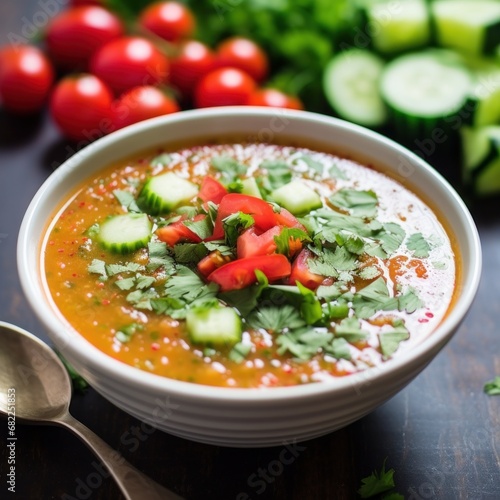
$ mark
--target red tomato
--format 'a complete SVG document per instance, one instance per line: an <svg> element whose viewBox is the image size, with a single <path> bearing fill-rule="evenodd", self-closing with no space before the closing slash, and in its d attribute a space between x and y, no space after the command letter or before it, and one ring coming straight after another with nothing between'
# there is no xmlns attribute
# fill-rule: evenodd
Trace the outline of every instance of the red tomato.
<svg viewBox="0 0 500 500"><path fill-rule="evenodd" d="M275 253L277 246L273 238L280 234L283 229L279 226L274 226L274 227L260 234L252 227L244 231L237 239L237 255L239 259L242 258L252 257L260 255L267 255Z"/></svg>
<svg viewBox="0 0 500 500"><path fill-rule="evenodd" d="M195 89L194 95L195 107L206 107L236 105L245 105L248 101L249 97L256 87L255 81L246 73L236 68L227 67L214 70L205 75L198 83Z"/></svg>
<svg viewBox="0 0 500 500"><path fill-rule="evenodd" d="M171 61L171 75L170 82L185 96L190 97L198 81L215 67L215 55L209 47L198 41L192 40L184 43L180 46L179 51Z"/></svg>
<svg viewBox="0 0 500 500"><path fill-rule="evenodd" d="M146 8L141 14L139 18L140 25L154 33L158 36L168 41L174 42L184 38L190 37L193 33L195 28L195 20L193 14L184 4L174 1L155 2Z"/></svg>
<svg viewBox="0 0 500 500"><path fill-rule="evenodd" d="M63 133L68 137L75 140L93 140L104 135L112 130L111 112L113 99L112 91L96 76L87 74L76 76L69 76L61 80L54 89L50 104L50 109L52 117Z"/></svg>
<svg viewBox="0 0 500 500"><path fill-rule="evenodd" d="M225 187L219 182L215 179L209 176L203 178L198 196L202 201L206 202L210 201L216 204L219 204L224 196L228 193Z"/></svg>
<svg viewBox="0 0 500 500"><path fill-rule="evenodd" d="M3 107L11 112L26 113L38 111L44 104L47 99L54 80L54 72L50 63L43 53L36 47L27 45L18 47L6 47L0 50L0 100Z"/></svg>
<svg viewBox="0 0 500 500"><path fill-rule="evenodd" d="M264 51L252 40L240 37L233 37L222 42L217 49L217 63L219 67L228 66L238 68L244 71L258 82L263 81L267 76L269 64L268 59Z"/></svg>
<svg viewBox="0 0 500 500"><path fill-rule="evenodd" d="M172 247L180 241L186 241L196 243L201 242L201 238L187 227L184 224L184 220L180 220L178 221L158 229L157 234L158 238ZM204 219L206 216L202 214L194 216L193 221L198 221Z"/></svg>
<svg viewBox="0 0 500 500"><path fill-rule="evenodd" d="M297 98L286 94L276 89L266 88L268 89L260 89L251 94L247 104L255 106L262 106L283 108L299 110L303 110L304 107L301 101Z"/></svg>
<svg viewBox="0 0 500 500"><path fill-rule="evenodd" d="M46 39L48 50L55 64L65 69L87 69L91 57L95 51L108 42L121 36L124 30L121 20L115 15L102 7L89 5L83 5L64 11L53 19L47 28Z"/></svg>
<svg viewBox="0 0 500 500"><path fill-rule="evenodd" d="M309 289L314 290L325 280L325 276L316 274L310 271L307 263L308 259L312 257L311 251L307 249L303 249L294 261L292 265L291 273L289 278L289 282L291 285L295 285L297 281Z"/></svg>
<svg viewBox="0 0 500 500"><path fill-rule="evenodd" d="M201 260L197 265L198 270L205 278L209 275L216 269L230 262L231 258L227 256L222 255L218 250L212 252Z"/></svg>
<svg viewBox="0 0 500 500"><path fill-rule="evenodd" d="M284 209L279 212L275 212L272 206L262 199L247 195L236 193L230 193L223 197L219 205L217 216L214 225L214 231L211 239L221 239L224 235L222 221L230 215L239 212L251 215L254 219L256 228L261 231L266 231L278 225L289 227L303 227L295 217Z"/></svg>
<svg viewBox="0 0 500 500"><path fill-rule="evenodd" d="M120 94L134 87L148 85L155 85L167 81L169 73L169 62L166 56L156 48L154 44L145 38L137 37L122 37L107 43L95 53L91 61L91 71L109 85L115 93Z"/></svg>
<svg viewBox="0 0 500 500"><path fill-rule="evenodd" d="M136 87L124 93L113 105L113 124L115 130L151 118L176 112L180 110L178 103L156 87L150 86Z"/></svg>
<svg viewBox="0 0 500 500"><path fill-rule="evenodd" d="M238 259L222 266L215 270L208 276L208 280L217 283L220 287L222 291L234 290L244 288L258 281L255 274L256 269L262 271L271 282L284 278L290 275L291 269L290 263L284 255L278 254L271 255L252 257L242 259Z"/></svg>

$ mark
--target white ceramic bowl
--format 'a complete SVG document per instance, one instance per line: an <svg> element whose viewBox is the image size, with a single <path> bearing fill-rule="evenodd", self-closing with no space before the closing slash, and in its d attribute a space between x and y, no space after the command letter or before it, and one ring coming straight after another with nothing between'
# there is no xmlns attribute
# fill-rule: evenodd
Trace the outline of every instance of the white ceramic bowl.
<svg viewBox="0 0 500 500"><path fill-rule="evenodd" d="M23 289L33 309L45 326L54 344L99 393L123 410L169 433L196 441L218 445L248 447L270 446L317 437L343 427L369 413L404 387L424 368L450 339L469 309L477 289L481 270L480 242L473 220L461 199L445 180L421 159L388 139L360 127L322 115L265 108L238 107L189 111L147 121L119 131L95 142L72 157L53 173L40 189L29 206L21 227L18 244L18 267ZM463 263L458 298L451 312L437 330L419 344L379 367L326 383L317 383L293 387L262 389L239 389L211 387L172 380L144 372L108 357L68 326L49 301L40 276L40 247L48 219L68 193L96 171L112 162L142 150L189 139L230 136L235 134L247 136L255 140L270 142L285 138L294 138L307 144L316 143L380 166L394 178L404 180L438 204L456 238Z"/></svg>

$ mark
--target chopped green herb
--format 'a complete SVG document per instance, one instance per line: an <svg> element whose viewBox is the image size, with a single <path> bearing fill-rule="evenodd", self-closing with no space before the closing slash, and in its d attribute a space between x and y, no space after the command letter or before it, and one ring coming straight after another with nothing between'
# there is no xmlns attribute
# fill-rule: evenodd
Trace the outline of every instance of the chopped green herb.
<svg viewBox="0 0 500 500"><path fill-rule="evenodd" d="M347 359L347 360L351 359L350 347L348 342L345 338L339 337L341 338L334 338L329 346L325 350L334 357L338 359Z"/></svg>
<svg viewBox="0 0 500 500"><path fill-rule="evenodd" d="M360 328L360 321L355 317L350 317L342 320L335 328L335 332L336 336L344 338L347 342L357 342L365 340L368 336L368 332Z"/></svg>
<svg viewBox="0 0 500 500"><path fill-rule="evenodd" d="M162 297L160 298L154 298L150 300L152 310L158 314L162 314L167 315L175 319L184 319L187 311L185 302L175 298L171 297Z"/></svg>
<svg viewBox="0 0 500 500"><path fill-rule="evenodd" d="M114 276L118 274L130 273L134 273L144 269L144 266L133 262L129 262L125 264L112 264L106 265L106 270L109 277Z"/></svg>
<svg viewBox="0 0 500 500"><path fill-rule="evenodd" d="M174 246L173 249L175 261L181 264L197 263L209 253L207 247L202 243L197 244L195 243L182 243Z"/></svg>
<svg viewBox="0 0 500 500"><path fill-rule="evenodd" d="M287 351L291 352L297 358L306 361L327 347L333 338L333 334L322 328L301 328L301 329L279 335L276 339L276 343L280 346L278 349L278 354L283 354Z"/></svg>
<svg viewBox="0 0 500 500"><path fill-rule="evenodd" d="M383 462L380 472L375 471L369 476L362 479L362 484L358 491L361 498L370 498L382 493L390 490L395 487L394 478L394 469L385 470L387 458Z"/></svg>
<svg viewBox="0 0 500 500"><path fill-rule="evenodd" d="M105 262L99 259L93 259L91 263L88 265L87 270L89 273L98 274L100 275L100 279L103 281L107 279L106 265Z"/></svg>
<svg viewBox="0 0 500 500"><path fill-rule="evenodd" d="M242 363L245 359L252 349L252 345L239 342L234 345L232 349L229 353L229 359L237 363Z"/></svg>
<svg viewBox="0 0 500 500"><path fill-rule="evenodd" d="M151 276L147 276L139 274L137 274L136 279L136 288L140 290L142 290L146 289L150 287L156 282L156 278Z"/></svg>
<svg viewBox="0 0 500 500"><path fill-rule="evenodd" d="M279 235L274 237L274 240L277 246L277 252L285 255L290 256L290 240L295 241L306 242L311 240L308 234L304 231L298 228L288 228L284 227Z"/></svg>
<svg viewBox="0 0 500 500"><path fill-rule="evenodd" d="M150 165L154 167L159 166L165 166L170 163L172 159L170 155L166 153L162 153L151 160Z"/></svg>
<svg viewBox="0 0 500 500"><path fill-rule="evenodd" d="M150 288L144 291L142 290L135 290L131 292L127 295L126 300L134 305L137 309L143 309L152 310L151 300L158 297L158 294L156 290L152 288Z"/></svg>
<svg viewBox="0 0 500 500"><path fill-rule="evenodd" d="M84 234L89 237L92 238L94 238L99 234L100 230L100 226L98 223L94 223L96 224L91 225L85 232Z"/></svg>
<svg viewBox="0 0 500 500"><path fill-rule="evenodd" d="M189 302L195 299L207 290L208 287L196 273L184 266L178 266L177 274L169 278L166 284L166 294L172 297L182 299Z"/></svg>
<svg viewBox="0 0 500 500"><path fill-rule="evenodd" d="M349 307L345 301L336 301L334 302L328 302L322 306L323 311L323 315L324 315L326 319L331 320L342 319L348 317L349 313Z"/></svg>
<svg viewBox="0 0 500 500"><path fill-rule="evenodd" d="M348 210L353 216L367 218L372 218L376 216L378 199L376 193L370 190L366 191L343 188L336 192L328 198L332 204L342 209Z"/></svg>
<svg viewBox="0 0 500 500"><path fill-rule="evenodd" d="M137 331L141 331L144 328L142 324L136 323L135 322L124 326L119 329L115 334L115 338L122 343L126 343L130 341L133 336Z"/></svg>
<svg viewBox="0 0 500 500"><path fill-rule="evenodd" d="M500 376L496 376L495 378L485 383L484 388L483 388L485 393L490 396L499 395L500 395Z"/></svg>
<svg viewBox="0 0 500 500"><path fill-rule="evenodd" d="M156 270L162 266L168 274L175 272L175 263L171 256L169 255L169 251L166 243L156 240L149 241L148 248L149 260L147 266L146 265L147 270L151 272Z"/></svg>
<svg viewBox="0 0 500 500"><path fill-rule="evenodd" d="M231 157L225 156L216 156L211 159L211 166L217 170L222 173L224 182L227 184L234 182L241 175L245 174L247 170L247 166L238 162L237 160Z"/></svg>
<svg viewBox="0 0 500 500"><path fill-rule="evenodd" d="M206 217L202 219L197 221L186 221L182 223L198 236L202 240L206 239L212 234L213 230L213 224L209 217Z"/></svg>
<svg viewBox="0 0 500 500"><path fill-rule="evenodd" d="M231 182L226 186L229 193L240 193L242 192L244 188L243 183L241 179L237 178Z"/></svg>
<svg viewBox="0 0 500 500"><path fill-rule="evenodd" d="M220 299L239 310L241 315L244 317L248 315L251 311L257 307L259 298L262 292L268 285L268 281L266 276L260 270L256 270L255 273L258 281L257 284L241 289L219 294Z"/></svg>
<svg viewBox="0 0 500 500"><path fill-rule="evenodd" d="M231 214L222 221L225 234L225 239L228 246L233 247L236 245L236 241L241 232L245 229L248 228L254 224L254 220L252 216L248 214L241 212Z"/></svg>
<svg viewBox="0 0 500 500"><path fill-rule="evenodd" d="M406 291L398 297L398 309L401 311L405 310L406 312L410 314L414 312L424 306L424 302L420 299L416 290L412 287L408 287Z"/></svg>
<svg viewBox="0 0 500 500"><path fill-rule="evenodd" d="M359 270L359 272L357 273L359 277L365 280L370 280L380 276L381 272L378 267L374 266L366 266Z"/></svg>
<svg viewBox="0 0 500 500"><path fill-rule="evenodd" d="M403 320L397 320L393 322L393 329L379 334L379 339L381 351L384 357L384 358L388 358L397 351L401 342L409 339L410 335L404 324Z"/></svg>
<svg viewBox="0 0 500 500"><path fill-rule="evenodd" d="M115 281L115 285L122 290L126 291L127 290L131 290L134 286L136 282L136 278L135 277L131 277L129 278L119 279Z"/></svg>
<svg viewBox="0 0 500 500"><path fill-rule="evenodd" d="M431 249L430 243L424 237L421 233L413 233L408 239L406 245L409 250L413 252L413 256L417 258L425 258L429 257L429 253Z"/></svg>
<svg viewBox="0 0 500 500"><path fill-rule="evenodd" d="M130 191L116 189L113 192L113 194L120 204L124 207L129 211L138 213L142 212L138 205L134 196Z"/></svg>
<svg viewBox="0 0 500 500"><path fill-rule="evenodd" d="M353 307L356 314L359 318L363 319L371 317L379 310L392 310L397 309L397 299L390 296L388 288L385 281L381 276L374 281L353 295Z"/></svg>
<svg viewBox="0 0 500 500"><path fill-rule="evenodd" d="M261 328L274 333L281 332L286 329L292 330L304 326L305 322L300 315L296 308L288 304L278 307L274 306L260 307L249 315L247 320L250 327L257 329Z"/></svg>

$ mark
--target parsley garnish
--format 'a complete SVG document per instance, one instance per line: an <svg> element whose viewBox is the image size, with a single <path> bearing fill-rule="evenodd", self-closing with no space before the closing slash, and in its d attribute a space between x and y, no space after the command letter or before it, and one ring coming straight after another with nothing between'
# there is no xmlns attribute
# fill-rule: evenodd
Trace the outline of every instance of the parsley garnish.
<svg viewBox="0 0 500 500"><path fill-rule="evenodd" d="M485 384L483 389L486 394L490 396L499 395L500 395L500 376L496 376L495 378L491 380L486 383Z"/></svg>
<svg viewBox="0 0 500 500"><path fill-rule="evenodd" d="M261 307L252 312L247 319L249 326L256 329L262 328L273 333L281 332L286 329L294 329L299 328L305 325L305 321L301 317L299 311L291 305L287 304L280 307L274 306Z"/></svg>
<svg viewBox="0 0 500 500"><path fill-rule="evenodd" d="M398 297L398 309L401 311L405 310L406 312L410 314L414 312L424 306L423 301L419 297L416 290L412 287L408 287L406 291Z"/></svg>
<svg viewBox="0 0 500 500"><path fill-rule="evenodd" d="M125 264L112 264L106 265L106 270L109 277L119 274L127 273L132 272L137 272L144 269L142 265L133 262L129 262Z"/></svg>
<svg viewBox="0 0 500 500"><path fill-rule="evenodd" d="M265 169L268 175L258 179L260 184L264 189L268 193L288 183L292 180L292 173L290 167L286 162L279 160L267 160L261 163L260 168Z"/></svg>
<svg viewBox="0 0 500 500"><path fill-rule="evenodd" d="M342 209L347 210L354 216L366 218L372 218L376 216L378 199L376 193L370 190L366 191L343 188L333 194L329 198L330 203Z"/></svg>
<svg viewBox="0 0 500 500"><path fill-rule="evenodd" d="M347 341L351 343L365 340L368 336L368 332L361 329L360 325L360 321L355 317L350 317L342 320L335 328L335 332L336 336L344 338Z"/></svg>
<svg viewBox="0 0 500 500"><path fill-rule="evenodd" d="M298 330L280 335L276 338L276 343L280 346L277 353L283 354L288 350L296 357L302 360L308 360L319 352L327 347L333 338L333 334L322 328L303 329L303 328Z"/></svg>
<svg viewBox="0 0 500 500"><path fill-rule="evenodd" d="M99 274L100 276L101 281L103 281L107 280L107 277L106 266L105 262L99 259L93 259L91 263L88 265L87 270L90 273Z"/></svg>
<svg viewBox="0 0 500 500"><path fill-rule="evenodd" d="M358 491L361 498L370 498L379 494L390 490L395 487L394 478L394 469L385 470L387 457L383 463L380 472L375 471L369 476L362 479L362 484Z"/></svg>
<svg viewBox="0 0 500 500"><path fill-rule="evenodd" d="M146 267L148 271L152 272L156 270L162 266L168 274L175 272L175 263L171 256L169 255L169 251L166 243L155 240L151 240L148 245L149 261Z"/></svg>
<svg viewBox="0 0 500 500"><path fill-rule="evenodd" d="M141 213L142 212L138 205L134 196L130 191L116 189L113 192L113 194L120 204L124 207L131 212Z"/></svg>
<svg viewBox="0 0 500 500"><path fill-rule="evenodd" d="M396 298L390 296L386 282L382 277L376 278L376 280L354 294L353 301L353 307L356 314L359 318L364 319L371 317L379 310L392 310L396 309L398 303Z"/></svg>
<svg viewBox="0 0 500 500"><path fill-rule="evenodd" d="M379 339L381 351L384 357L385 358L389 358L398 349L401 342L409 339L410 335L404 324L403 320L395 320L393 323L393 329L379 334Z"/></svg>
<svg viewBox="0 0 500 500"><path fill-rule="evenodd" d="M194 233L202 240L206 239L212 234L213 230L213 224L209 216L197 221L190 221L188 220L183 222L184 225Z"/></svg>
<svg viewBox="0 0 500 500"><path fill-rule="evenodd" d="M413 233L408 239L406 245L409 250L413 252L413 256L417 258L425 258L429 257L429 255L431 248L430 244L424 237L421 233Z"/></svg>
<svg viewBox="0 0 500 500"><path fill-rule="evenodd" d="M167 295L174 298L182 299L188 302L197 298L207 291L208 287L196 273L184 266L178 266L177 273L176 275L170 277L167 282L165 287ZM215 293L210 294L215 296Z"/></svg>
<svg viewBox="0 0 500 500"><path fill-rule="evenodd" d="M216 156L211 159L211 166L215 169L222 173L223 178L225 183L229 184L236 181L239 177L241 175L245 174L247 170L247 166L238 162L237 160L231 157L225 156Z"/></svg>
<svg viewBox="0 0 500 500"><path fill-rule="evenodd" d="M182 243L174 246L173 249L175 261L182 264L197 263L209 253L208 248L202 243L197 244L195 243Z"/></svg>

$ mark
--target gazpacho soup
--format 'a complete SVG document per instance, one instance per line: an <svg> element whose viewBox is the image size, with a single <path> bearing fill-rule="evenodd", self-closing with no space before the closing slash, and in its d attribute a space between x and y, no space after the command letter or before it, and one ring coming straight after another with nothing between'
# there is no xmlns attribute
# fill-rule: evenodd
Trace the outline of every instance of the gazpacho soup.
<svg viewBox="0 0 500 500"><path fill-rule="evenodd" d="M248 388L296 385L330 380L378 366L425 339L443 320L453 299L458 265L450 238L431 208L406 187L373 168L347 158L299 146L236 142L211 143L152 152L107 167L69 196L51 222L43 242L42 271L53 303L73 328L104 353L141 370L182 381L215 386Z"/></svg>

